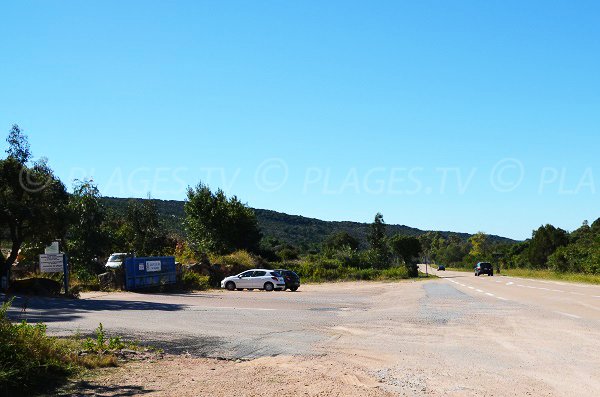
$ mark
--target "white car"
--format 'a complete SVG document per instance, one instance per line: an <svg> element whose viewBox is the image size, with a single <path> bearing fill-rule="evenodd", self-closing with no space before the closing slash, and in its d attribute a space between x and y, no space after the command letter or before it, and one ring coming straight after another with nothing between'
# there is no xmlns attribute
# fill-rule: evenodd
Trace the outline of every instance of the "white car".
<svg viewBox="0 0 600 397"><path fill-rule="evenodd" d="M285 281L281 275L273 270L263 269L252 269L233 276L227 277L221 281L221 288L225 288L230 291L246 289L250 290L257 289L263 289L266 291L281 290L285 289Z"/></svg>
<svg viewBox="0 0 600 397"><path fill-rule="evenodd" d="M126 253L112 253L104 266L108 269L118 269L122 267L124 261L128 254Z"/></svg>

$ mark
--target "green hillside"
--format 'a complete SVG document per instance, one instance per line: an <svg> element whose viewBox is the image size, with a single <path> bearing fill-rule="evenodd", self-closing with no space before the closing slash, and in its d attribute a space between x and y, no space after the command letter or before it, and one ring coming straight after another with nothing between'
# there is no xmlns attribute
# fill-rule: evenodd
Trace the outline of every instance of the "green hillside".
<svg viewBox="0 0 600 397"><path fill-rule="evenodd" d="M329 235L336 232L345 231L359 239L361 245L366 246L366 238L369 227L369 223L364 223L345 221L327 221L295 215L291 215L274 211L262 209L255 209L259 225L264 236L275 238L279 240L305 249L320 243ZM182 236L186 233L183 228L184 208L184 201L152 199L156 204L165 226L171 232ZM144 199L129 199L106 197L102 199L106 207L118 214L124 214L129 200L146 200ZM387 224L387 234L392 235L398 233L405 235L417 236L427 232L422 230L403 225L397 225ZM446 231L440 231L443 236L455 235L464 240L468 239L471 235L466 233L458 233ZM516 241L498 236L489 236L493 242L505 242L510 243Z"/></svg>

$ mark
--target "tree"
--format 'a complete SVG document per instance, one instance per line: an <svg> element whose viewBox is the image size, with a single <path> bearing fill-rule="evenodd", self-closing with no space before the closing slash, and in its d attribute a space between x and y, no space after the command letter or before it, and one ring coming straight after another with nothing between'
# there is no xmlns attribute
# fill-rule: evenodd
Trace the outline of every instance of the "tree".
<svg viewBox="0 0 600 397"><path fill-rule="evenodd" d="M535 268L547 268L548 259L559 247L566 246L569 242L569 237L566 231L548 224L533 232L529 248L529 263Z"/></svg>
<svg viewBox="0 0 600 397"><path fill-rule="evenodd" d="M471 245L471 249L469 255L475 260L483 261L487 259L489 255L489 251L490 247L488 235L482 232L479 232L469 238L469 242Z"/></svg>
<svg viewBox="0 0 600 397"><path fill-rule="evenodd" d="M144 256L163 255L175 248L176 241L169 238L161 221L159 215L158 210L154 201L149 200L131 200L128 204L126 219L125 218L124 234L130 250L134 252L139 256Z"/></svg>
<svg viewBox="0 0 600 397"><path fill-rule="evenodd" d="M383 268L390 266L388 247L386 243L386 227L382 213L377 213L372 224L370 225L370 229L368 237L369 245L370 243L371 258L374 267Z"/></svg>
<svg viewBox="0 0 600 397"><path fill-rule="evenodd" d="M251 208L244 204L235 196L228 199L223 191L219 189L216 193L212 193L208 186L201 183L194 188L188 188L185 210L186 215L185 224L189 239L196 250L220 254L226 254L239 250L258 251L261 235L255 213Z"/></svg>
<svg viewBox="0 0 600 397"><path fill-rule="evenodd" d="M418 277L418 263L417 263L419 256L422 252L422 247L418 237L404 236L397 234L391 238L389 242L390 247L393 253L403 262L407 269L410 277Z"/></svg>
<svg viewBox="0 0 600 397"><path fill-rule="evenodd" d="M103 269L97 259L106 254L110 246L110 239L103 227L106 217L105 207L100 202L101 196L97 186L90 180L77 181L74 186L74 191L69 200L69 207L71 214L71 223L67 235L67 250L73 270L81 279L88 280Z"/></svg>
<svg viewBox="0 0 600 397"><path fill-rule="evenodd" d="M10 279L10 271L24 243L37 246L47 245L56 239L60 239L64 236L68 222L67 215L68 195L64 186L48 166L45 160L36 162L32 166L28 166L31 155L27 138L15 124L12 128L7 140L9 147L7 151L8 157L0 161L0 230L3 240L9 240L11 245L10 252L7 257L2 256L0 266L1 275L7 287Z"/></svg>
<svg viewBox="0 0 600 397"><path fill-rule="evenodd" d="M21 130L17 124L14 124L9 132L7 139L9 146L6 151L9 158L13 158L19 163L25 165L30 160L31 156L30 147L27 136L23 134Z"/></svg>
<svg viewBox="0 0 600 397"><path fill-rule="evenodd" d="M349 248L356 251L359 247L359 241L354 237L348 233L344 231L336 233L332 234L326 239L324 243L324 247L330 249L335 250L339 250L345 248Z"/></svg>

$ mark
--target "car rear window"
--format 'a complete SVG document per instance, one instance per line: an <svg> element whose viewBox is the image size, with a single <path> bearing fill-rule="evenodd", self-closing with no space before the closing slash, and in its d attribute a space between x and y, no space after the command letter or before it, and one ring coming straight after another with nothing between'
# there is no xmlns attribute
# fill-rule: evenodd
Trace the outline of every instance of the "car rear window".
<svg viewBox="0 0 600 397"><path fill-rule="evenodd" d="M281 275L277 272L274 271L269 274L272 276L277 277L281 277Z"/></svg>

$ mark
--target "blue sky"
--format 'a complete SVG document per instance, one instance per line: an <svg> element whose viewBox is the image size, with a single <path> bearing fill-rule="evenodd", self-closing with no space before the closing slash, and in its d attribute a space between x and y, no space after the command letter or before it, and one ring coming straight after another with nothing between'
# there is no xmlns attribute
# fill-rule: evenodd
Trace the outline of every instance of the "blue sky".
<svg viewBox="0 0 600 397"><path fill-rule="evenodd" d="M184 199L186 186L202 181L236 195L251 206L330 220L370 221L379 210L388 222L435 230L481 231L523 239L544 222L570 230L599 217L600 160L597 154L600 143L600 3L556 1L421 1L417 2L151 1L116 1L4 2L0 7L0 129L7 131L17 122L29 136L34 157L47 157L52 168L69 187L73 178L93 177L104 195Z"/></svg>

